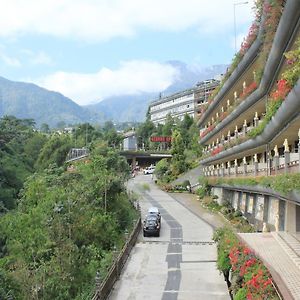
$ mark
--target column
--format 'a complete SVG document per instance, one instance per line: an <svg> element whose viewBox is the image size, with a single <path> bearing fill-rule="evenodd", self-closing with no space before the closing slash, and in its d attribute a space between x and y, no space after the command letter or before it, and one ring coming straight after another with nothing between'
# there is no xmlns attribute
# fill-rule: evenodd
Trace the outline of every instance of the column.
<svg viewBox="0 0 300 300"><path fill-rule="evenodd" d="M243 160L243 173L245 177L247 173L247 166L246 157L244 157Z"/></svg>
<svg viewBox="0 0 300 300"><path fill-rule="evenodd" d="M254 172L254 176L257 176L258 172L258 161L257 154L255 153L253 158Z"/></svg>
<svg viewBox="0 0 300 300"><path fill-rule="evenodd" d="M237 178L238 174L238 166L237 159L235 159L234 164L235 175Z"/></svg>
<svg viewBox="0 0 300 300"><path fill-rule="evenodd" d="M288 164L290 161L290 153L289 148L288 141L286 138L283 145L284 145L284 150L285 166L285 173L288 173Z"/></svg>
<svg viewBox="0 0 300 300"><path fill-rule="evenodd" d="M259 113L255 112L254 123L254 127L257 127L258 125L259 117L258 119L258 114Z"/></svg>
<svg viewBox="0 0 300 300"><path fill-rule="evenodd" d="M274 165L275 173L277 176L279 164L279 156L278 147L279 146L275 145L274 150L274 155L273 159Z"/></svg>
<svg viewBox="0 0 300 300"><path fill-rule="evenodd" d="M243 129L243 135L246 136L247 132L247 120L244 120Z"/></svg>
<svg viewBox="0 0 300 300"><path fill-rule="evenodd" d="M238 128L236 124L235 130L234 134L235 132L235 137L237 140L238 136Z"/></svg>

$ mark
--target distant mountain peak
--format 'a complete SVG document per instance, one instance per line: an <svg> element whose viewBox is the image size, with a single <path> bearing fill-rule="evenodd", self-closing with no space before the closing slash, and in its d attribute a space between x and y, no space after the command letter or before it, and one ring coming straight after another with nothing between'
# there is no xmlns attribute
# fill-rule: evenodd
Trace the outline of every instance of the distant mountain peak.
<svg viewBox="0 0 300 300"><path fill-rule="evenodd" d="M215 76L225 72L227 65L215 65L203 68L197 65L189 65L181 61L175 60L168 60L166 63L171 65L179 71L179 75L175 80L167 89L153 93L144 93L132 95L122 95L107 98L96 104L85 106L92 111L102 112L106 118L115 122L139 121L143 121L145 118L149 103L158 97L160 93L165 96L195 86L197 82L207 79L215 78Z"/></svg>

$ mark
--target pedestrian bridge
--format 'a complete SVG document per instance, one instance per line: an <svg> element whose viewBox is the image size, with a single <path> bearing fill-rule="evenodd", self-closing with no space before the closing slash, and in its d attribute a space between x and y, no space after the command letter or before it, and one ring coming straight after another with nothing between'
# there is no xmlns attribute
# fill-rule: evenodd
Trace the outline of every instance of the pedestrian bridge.
<svg viewBox="0 0 300 300"><path fill-rule="evenodd" d="M169 153L154 152L146 151L121 151L120 154L121 155L125 157L130 165L135 166L137 165L143 167L153 164L155 165L157 162L164 158L170 158L173 156Z"/></svg>
<svg viewBox="0 0 300 300"><path fill-rule="evenodd" d="M66 161L67 163L70 162L78 160L85 158L89 156L89 150L85 148L72 148L67 155Z"/></svg>

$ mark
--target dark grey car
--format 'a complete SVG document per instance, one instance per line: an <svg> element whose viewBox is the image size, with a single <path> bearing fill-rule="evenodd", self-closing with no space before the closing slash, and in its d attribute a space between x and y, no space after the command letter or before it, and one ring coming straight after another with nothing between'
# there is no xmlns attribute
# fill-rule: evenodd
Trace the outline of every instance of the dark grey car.
<svg viewBox="0 0 300 300"><path fill-rule="evenodd" d="M144 237L149 236L155 236L159 237L160 235L160 223L157 218L158 217L152 216L147 216L145 220L144 219L143 228L143 233Z"/></svg>

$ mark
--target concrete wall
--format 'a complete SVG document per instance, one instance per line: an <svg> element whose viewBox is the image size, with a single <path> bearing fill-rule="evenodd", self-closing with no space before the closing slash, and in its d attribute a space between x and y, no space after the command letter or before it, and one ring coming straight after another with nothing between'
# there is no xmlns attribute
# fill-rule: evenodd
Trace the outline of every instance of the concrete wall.
<svg viewBox="0 0 300 300"><path fill-rule="evenodd" d="M123 140L123 148L125 151L132 150L137 150L137 141L135 136L131 136L126 138Z"/></svg>
<svg viewBox="0 0 300 300"><path fill-rule="evenodd" d="M223 188L213 187L211 191L211 195L213 196L217 196L219 198L215 200L220 204L218 205L222 205L225 201L223 193L224 189Z"/></svg>
<svg viewBox="0 0 300 300"><path fill-rule="evenodd" d="M297 231L296 230L296 206L294 203L288 202L286 203L285 218L286 221L285 224L286 231L293 232Z"/></svg>
<svg viewBox="0 0 300 300"><path fill-rule="evenodd" d="M260 232L263 228L264 221L270 231L285 231L283 230L294 232L297 230L300 231L300 206L296 205L291 202L284 201L276 197L266 195L258 194L251 192L231 190L230 188L218 187L212 187L211 194L217 196L218 196L217 202L221 205L225 202L229 202L235 210L239 209L252 225Z"/></svg>

